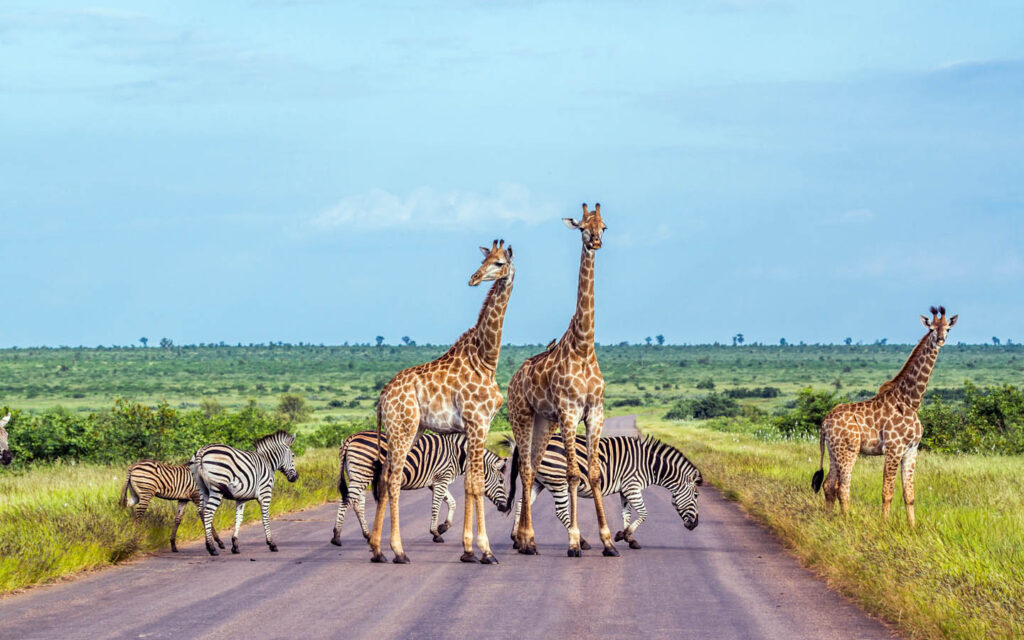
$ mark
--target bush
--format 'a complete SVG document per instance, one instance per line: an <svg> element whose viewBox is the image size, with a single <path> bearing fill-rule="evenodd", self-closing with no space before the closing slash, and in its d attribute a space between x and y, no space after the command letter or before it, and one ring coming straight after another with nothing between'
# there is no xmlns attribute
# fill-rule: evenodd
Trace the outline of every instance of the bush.
<svg viewBox="0 0 1024 640"><path fill-rule="evenodd" d="M835 392L821 391L815 391L809 387L799 391L796 400L792 403L789 411L775 417L772 422L774 428L787 437L813 436L819 434L821 424L827 414L837 405L848 400L848 398L838 396Z"/></svg>
<svg viewBox="0 0 1024 640"><path fill-rule="evenodd" d="M303 437L309 446L317 448L338 448L348 436L362 430L376 430L375 420L365 419L360 421L338 422L323 423L314 433Z"/></svg>
<svg viewBox="0 0 1024 640"><path fill-rule="evenodd" d="M278 411L287 418L289 422L301 422L308 418L310 411L303 396L298 394L285 394L280 397L280 401L278 407Z"/></svg>
<svg viewBox="0 0 1024 640"><path fill-rule="evenodd" d="M709 394L692 400L680 400L666 413L665 418L674 420L691 419L705 420L718 417L734 417L740 414L740 406L735 400L723 394Z"/></svg>
<svg viewBox="0 0 1024 640"><path fill-rule="evenodd" d="M628 398L623 398L616 400L611 403L611 407L622 407L629 406L633 407L638 406L642 406L643 403L641 399L636 397L630 397Z"/></svg>
<svg viewBox="0 0 1024 640"><path fill-rule="evenodd" d="M766 386L758 388L738 388L725 391L725 394L734 399L747 398L775 398L781 395L781 388Z"/></svg>
<svg viewBox="0 0 1024 640"><path fill-rule="evenodd" d="M328 407L333 408L341 408L345 406L345 402L339 399L331 399L327 404Z"/></svg>
<svg viewBox="0 0 1024 640"><path fill-rule="evenodd" d="M715 384L712 378L709 377L702 380L698 381L695 386L697 389L708 390L712 390L715 388Z"/></svg>
<svg viewBox="0 0 1024 640"><path fill-rule="evenodd" d="M946 404L943 398L953 394L930 394L921 408L920 417L924 430L921 444L922 448L951 453L975 452L979 453L1024 454L1024 395L1019 388L1008 385L981 389L967 380L962 391L963 402Z"/></svg>

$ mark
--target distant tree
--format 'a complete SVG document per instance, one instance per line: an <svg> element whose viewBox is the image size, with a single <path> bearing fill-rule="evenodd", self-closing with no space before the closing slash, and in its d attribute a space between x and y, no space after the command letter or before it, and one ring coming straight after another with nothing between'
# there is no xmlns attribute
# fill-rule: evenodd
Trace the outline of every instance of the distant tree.
<svg viewBox="0 0 1024 640"><path fill-rule="evenodd" d="M224 413L225 409L216 399L210 398L202 399L200 406L203 413L207 418L211 418L217 415Z"/></svg>
<svg viewBox="0 0 1024 640"><path fill-rule="evenodd" d="M166 349L171 349L174 345L172 340L165 337L160 339L160 347Z"/></svg>
<svg viewBox="0 0 1024 640"><path fill-rule="evenodd" d="M844 344L848 346L850 346L852 343L852 338L850 337L846 337L844 340Z"/></svg>
<svg viewBox="0 0 1024 640"><path fill-rule="evenodd" d="M376 340L376 344L379 348L380 347L382 346L385 338L382 336L378 335L375 339Z"/></svg>
<svg viewBox="0 0 1024 640"><path fill-rule="evenodd" d="M619 344L620 347L624 347L629 346L629 345L628 341L621 341Z"/></svg>
<svg viewBox="0 0 1024 640"><path fill-rule="evenodd" d="M665 341L665 339L664 335L660 334L654 337L656 341L659 346L663 346Z"/></svg>
<svg viewBox="0 0 1024 640"><path fill-rule="evenodd" d="M779 341L780 346L787 346L787 341L783 336Z"/></svg>
<svg viewBox="0 0 1024 640"><path fill-rule="evenodd" d="M649 336L645 338L645 342L649 347L652 343L652 338Z"/></svg>
<svg viewBox="0 0 1024 640"><path fill-rule="evenodd" d="M832 383L834 387L837 391L841 389L842 389L843 386L841 380L837 377Z"/></svg>
<svg viewBox="0 0 1024 640"><path fill-rule="evenodd" d="M744 341L744 337L742 333L738 333L733 336L733 346L742 345Z"/></svg>
<svg viewBox="0 0 1024 640"><path fill-rule="evenodd" d="M714 390L715 384L712 378L708 377L704 379L697 382L695 386L698 389Z"/></svg>
<svg viewBox="0 0 1024 640"><path fill-rule="evenodd" d="M148 345L148 338L144 337L140 337L139 342L144 346L142 347L147 347Z"/></svg>
<svg viewBox="0 0 1024 640"><path fill-rule="evenodd" d="M998 337L994 336L992 338L993 345L998 346L1000 345L1000 340Z"/></svg>
<svg viewBox="0 0 1024 640"><path fill-rule="evenodd" d="M310 411L306 404L305 398L298 394L285 394L280 397L278 411L283 415L291 422L299 422L308 417Z"/></svg>
<svg viewBox="0 0 1024 640"><path fill-rule="evenodd" d="M411 340L409 336L403 336L402 335L401 340L407 347L409 345Z"/></svg>
<svg viewBox="0 0 1024 640"><path fill-rule="evenodd" d="M887 343L887 338L881 338L877 340L876 340L874 344L878 346L885 346Z"/></svg>

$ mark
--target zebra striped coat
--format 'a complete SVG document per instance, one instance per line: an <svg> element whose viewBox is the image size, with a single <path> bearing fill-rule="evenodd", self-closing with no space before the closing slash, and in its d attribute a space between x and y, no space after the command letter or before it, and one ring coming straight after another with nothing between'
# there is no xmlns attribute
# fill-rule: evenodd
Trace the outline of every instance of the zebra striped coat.
<svg viewBox="0 0 1024 640"><path fill-rule="evenodd" d="M255 451L247 451L221 444L208 445L198 450L190 462L190 468L201 497L201 513L206 533L206 548L211 555L219 555L213 544L212 519L223 497L236 500L236 513L234 533L232 540L232 553L238 553L238 532L242 521L245 503L251 500L257 500L260 506L267 544L271 551L277 552L277 547L272 538L269 523L269 508L276 470L281 471L291 483L298 479L290 447L296 437L284 431L279 431L255 441Z"/></svg>
<svg viewBox="0 0 1024 640"><path fill-rule="evenodd" d="M430 529L434 542L443 542L442 534L451 527L457 503L448 488L456 477L465 473L467 468L466 436L457 433L444 435L428 432L418 438L407 456L401 489L406 490L429 488L433 493ZM339 450L340 469L338 486L340 495L337 517L331 543L341 546L340 536L348 505L352 505L365 538L369 539L369 531L365 517L365 491L373 476L373 464L378 458L376 431L368 430L349 435ZM507 493L504 481L505 460L485 448L484 456L485 495L502 511L507 510ZM448 511L445 522L438 525L441 502L447 502ZM381 456L386 457L387 451L386 434L381 434Z"/></svg>
<svg viewBox="0 0 1024 640"><path fill-rule="evenodd" d="M651 485L662 486L671 492L674 507L688 530L692 530L698 525L697 486L702 484L702 477L698 469L677 449L650 436L640 437L617 436L601 438L598 453L601 466L602 492L606 495L619 493L622 505L623 529L615 533L615 541L626 540L633 549L642 548L633 536L648 515L642 497L642 490ZM566 460L561 438L554 438L549 442L530 493L531 505L544 488L550 490L555 500L556 515L568 529L570 523L568 485L566 477ZM587 475L586 438L579 434L576 439L576 451L582 477L579 487L580 495L587 497L593 496ZM518 451L513 451L511 496L514 498ZM521 499L516 505L516 524L521 506ZM630 508L636 513L636 519L631 522ZM582 548L589 548L585 541L581 541ZM516 540L514 529L511 537Z"/></svg>
<svg viewBox="0 0 1024 640"><path fill-rule="evenodd" d="M8 446L8 433L6 430L6 424L11 420L11 414L7 413L0 421L0 464L7 466L12 462L13 456Z"/></svg>
<svg viewBox="0 0 1024 640"><path fill-rule="evenodd" d="M120 500L121 506L134 506L134 516L136 521L140 521L154 497L178 502L170 541L172 552L177 552L176 535L186 507L190 501L195 503L199 514L201 507L200 494L188 465L175 465L149 460L143 460L133 464L128 468ZM214 529L211 533L219 548L225 548Z"/></svg>

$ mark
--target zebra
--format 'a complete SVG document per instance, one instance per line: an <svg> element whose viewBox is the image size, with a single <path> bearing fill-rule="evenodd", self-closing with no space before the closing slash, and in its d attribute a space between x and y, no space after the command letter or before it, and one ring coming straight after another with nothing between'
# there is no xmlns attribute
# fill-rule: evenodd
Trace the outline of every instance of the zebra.
<svg viewBox="0 0 1024 640"><path fill-rule="evenodd" d="M201 514L201 505L200 494L188 465L174 465L151 460L143 460L133 464L128 468L120 499L121 506L134 506L134 518L136 522L141 520L153 497L177 501L177 507L170 542L172 552L178 552L176 544L176 535L186 507L190 501L196 503L197 513ZM224 546L214 528L212 535L218 546L223 550Z"/></svg>
<svg viewBox="0 0 1024 640"><path fill-rule="evenodd" d="M206 537L206 547L211 556L219 554L212 541L212 519L221 501L224 497L236 500L236 512L234 534L232 538L232 553L239 554L238 535L246 502L255 499L260 505L267 544L272 553L278 550L272 538L269 523L269 508L276 470L282 471L290 483L298 480L298 474L294 467L293 454L290 448L296 437L282 430L256 440L254 444L255 451L248 451L221 444L207 445L198 450L189 463L192 474L201 496L201 511Z"/></svg>
<svg viewBox="0 0 1024 640"><path fill-rule="evenodd" d="M622 505L623 529L616 533L614 539L627 541L632 549L642 548L633 535L648 515L642 497L642 489L652 485L662 486L671 492L674 506L688 531L698 526L697 487L703 482L701 473L679 450L650 436L640 437L617 436L601 438L599 450L603 495L619 493ZM568 488L565 469L566 461L561 439L553 438L549 443L537 473L530 497L531 505L544 488L550 489L555 501L556 515L567 528L570 524ZM582 480L579 489L581 496L592 496L587 476L586 437L579 434L575 440ZM518 462L518 451L513 445L510 502L514 499ZM516 524L521 506L521 500L516 503ZM630 507L637 515L631 524ZM581 539L581 548L588 549L590 545ZM513 528L512 541L517 539Z"/></svg>
<svg viewBox="0 0 1024 640"><path fill-rule="evenodd" d="M450 528L457 504L448 487L456 476L464 474L467 467L466 436L458 433L442 435L430 432L420 436L408 454L404 470L402 490L430 488L433 494L430 531L436 544L444 542L442 534ZM365 517L365 490L373 478L373 464L378 458L376 430L356 432L345 440L339 451L339 473L338 488L341 497L331 543L341 547L340 535L349 502L357 516L364 538L369 539L369 531ZM505 460L485 448L484 457L485 494L501 512L507 511L507 492L504 482ZM438 526L439 514L442 500L448 504L447 519ZM381 454L386 456L387 448L386 434L381 434Z"/></svg>
<svg viewBox="0 0 1024 640"><path fill-rule="evenodd" d="M8 444L8 433L5 427L11 418L11 414L8 412L0 421L0 463L4 466L10 465L13 459L13 455L9 449Z"/></svg>

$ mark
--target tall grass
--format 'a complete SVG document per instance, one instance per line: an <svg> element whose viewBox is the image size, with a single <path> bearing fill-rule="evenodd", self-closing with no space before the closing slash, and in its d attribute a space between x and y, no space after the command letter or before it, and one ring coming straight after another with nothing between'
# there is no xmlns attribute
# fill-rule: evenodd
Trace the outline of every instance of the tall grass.
<svg viewBox="0 0 1024 640"><path fill-rule="evenodd" d="M907 527L899 483L889 522L881 520L881 457L859 457L851 486L851 515L847 518L826 514L822 495L811 493L810 476L818 467L818 441L769 441L745 433L710 430L690 423L664 421L650 416L639 417L641 429L680 446L701 469L707 479L759 519L766 523L801 560L868 610L897 624L913 637L1019 637L1024 635L1024 464L1024 458L1013 456L955 456L921 452L915 476L917 528Z"/></svg>
<svg viewBox="0 0 1024 640"><path fill-rule="evenodd" d="M135 524L131 517L131 510L118 504L127 466L53 464L36 466L20 471L6 471L0 475L0 593L55 579L73 572L118 563L137 553L168 548L175 504L155 498L141 524ZM271 503L271 514L295 510L323 503L337 496L336 484L338 468L337 449L311 449L295 460L300 479L292 485L278 474ZM178 540L202 538L202 527L190 505L179 529ZM220 508L214 523L226 540L233 525L233 508ZM259 508L253 504L246 511L246 522L259 518Z"/></svg>

